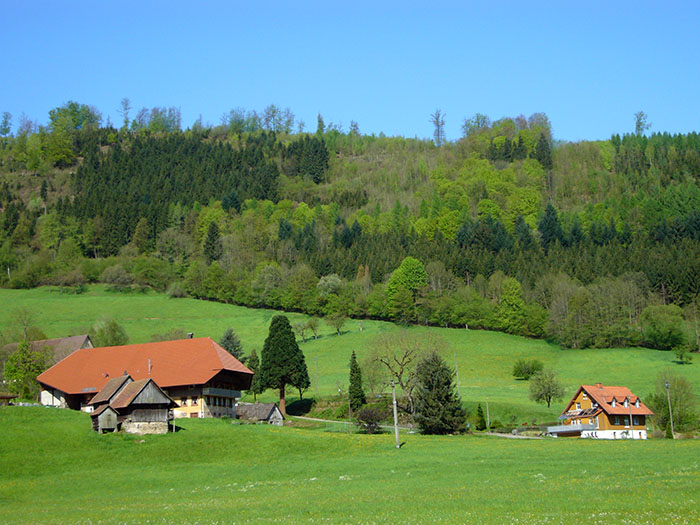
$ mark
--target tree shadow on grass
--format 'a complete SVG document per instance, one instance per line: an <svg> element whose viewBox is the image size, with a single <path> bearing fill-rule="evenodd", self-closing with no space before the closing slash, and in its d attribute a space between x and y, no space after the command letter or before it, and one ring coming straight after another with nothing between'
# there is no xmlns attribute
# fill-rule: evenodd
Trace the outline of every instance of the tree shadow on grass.
<svg viewBox="0 0 700 525"><path fill-rule="evenodd" d="M286 408L288 414L295 416L302 416L308 414L312 408L315 403L315 399L311 398L300 400L296 400L288 404Z"/></svg>

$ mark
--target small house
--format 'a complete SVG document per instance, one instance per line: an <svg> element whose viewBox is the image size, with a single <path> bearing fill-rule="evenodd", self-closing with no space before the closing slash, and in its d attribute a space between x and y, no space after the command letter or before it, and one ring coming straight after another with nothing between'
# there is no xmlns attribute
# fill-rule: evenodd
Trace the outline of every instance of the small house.
<svg viewBox="0 0 700 525"><path fill-rule="evenodd" d="M547 428L547 433L556 437L573 437L605 439L647 439L646 418L653 415L652 411L641 402L640 398L632 393L627 387L617 386L604 386L599 382L594 385L582 385L574 395L559 418L564 424Z"/></svg>
<svg viewBox="0 0 700 525"><path fill-rule="evenodd" d="M259 423L266 423L279 426L283 425L284 417L275 403L239 403L236 408L236 414L238 418L252 422Z"/></svg>
<svg viewBox="0 0 700 525"><path fill-rule="evenodd" d="M118 413L112 407L107 404L103 404L93 411L91 415L93 430L102 433L106 431L115 432L119 430Z"/></svg>

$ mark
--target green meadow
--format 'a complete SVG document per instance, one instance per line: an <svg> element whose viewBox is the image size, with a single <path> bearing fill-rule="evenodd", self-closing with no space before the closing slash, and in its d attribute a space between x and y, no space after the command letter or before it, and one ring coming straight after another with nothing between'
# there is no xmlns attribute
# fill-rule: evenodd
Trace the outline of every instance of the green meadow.
<svg viewBox="0 0 700 525"><path fill-rule="evenodd" d="M545 341L486 331L421 327L410 327L410 331L417 334L433 331L448 343L444 358L458 370L461 398L471 410L488 399L492 420L516 424L553 421L561 412L563 402L555 402L550 409L528 400L528 383L514 379L511 374L514 361L521 357L537 358L557 372L568 393L572 394L580 384L624 384L643 397L652 391L655 378L660 371L669 367L688 378L693 385L700 385L700 363L678 365L673 353L643 348L566 350ZM103 317L113 317L125 328L131 342L146 342L155 334L177 329L218 340L227 327L232 327L240 337L246 353L255 348L259 352L267 335L270 321L277 311L249 308L192 299L172 299L160 293L119 293L107 291L104 286L92 286L86 293L79 295L60 293L57 288L45 287L28 290L0 289L0 331L12 326L14 309L22 306L34 313L37 325L51 338L83 333L96 321ZM333 328L322 322L318 340L298 341L305 354L312 384L307 396L332 396L347 389L350 352L355 350L360 360L368 353L375 338L382 333L402 330L392 323L349 319L341 336L335 335ZM291 323L306 317L300 314L288 313ZM274 392L264 394L264 399L274 400Z"/></svg>
<svg viewBox="0 0 700 525"><path fill-rule="evenodd" d="M696 440L603 441L554 439L535 440L507 439L485 436L425 436L402 433L403 448L395 449L392 434L370 435L331 433L310 429L232 424L226 420L182 420L180 431L163 436L99 435L92 431L88 414L50 408L0 407L0 523L88 523L99 522L144 523L304 522L459 523L696 523L700 518L700 470Z"/></svg>

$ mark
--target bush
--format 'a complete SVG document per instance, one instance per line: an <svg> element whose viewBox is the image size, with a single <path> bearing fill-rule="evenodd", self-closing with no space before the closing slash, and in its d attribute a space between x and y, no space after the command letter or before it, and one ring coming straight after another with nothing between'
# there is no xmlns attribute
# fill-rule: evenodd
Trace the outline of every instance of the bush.
<svg viewBox="0 0 700 525"><path fill-rule="evenodd" d="M536 359L529 360L521 358L517 360L513 368L512 375L517 378L528 380L535 374L543 369L543 363Z"/></svg>
<svg viewBox="0 0 700 525"><path fill-rule="evenodd" d="M167 289L167 295L171 298L182 298L187 297L187 293L183 286L180 282L174 282L169 285Z"/></svg>
<svg viewBox="0 0 700 525"><path fill-rule="evenodd" d="M375 406L366 406L360 410L357 419L358 426L366 433L371 434L381 433L381 428L380 424L386 417L386 412L379 407Z"/></svg>

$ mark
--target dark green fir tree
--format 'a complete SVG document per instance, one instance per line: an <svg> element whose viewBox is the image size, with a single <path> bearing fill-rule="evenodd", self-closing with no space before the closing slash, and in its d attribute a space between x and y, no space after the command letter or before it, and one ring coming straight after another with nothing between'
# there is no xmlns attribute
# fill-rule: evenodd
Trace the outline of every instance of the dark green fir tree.
<svg viewBox="0 0 700 525"><path fill-rule="evenodd" d="M363 392L361 370L357 361L355 352L353 351L351 355L349 366L350 366L349 385L349 394L351 410L355 413L366 403L366 399L364 391Z"/></svg>
<svg viewBox="0 0 700 525"><path fill-rule="evenodd" d="M416 369L417 385L415 407L416 413L415 418L423 434L446 434L459 432L464 430L466 415L455 387L454 380L454 373L437 352L432 352L419 362Z"/></svg>

